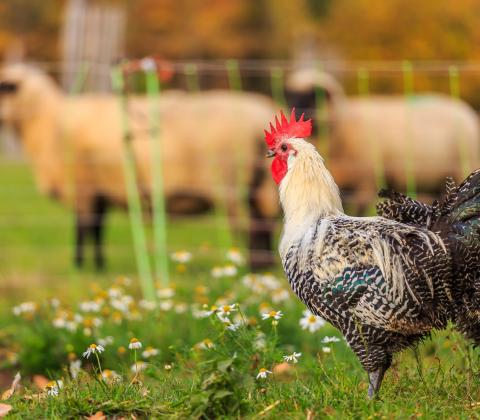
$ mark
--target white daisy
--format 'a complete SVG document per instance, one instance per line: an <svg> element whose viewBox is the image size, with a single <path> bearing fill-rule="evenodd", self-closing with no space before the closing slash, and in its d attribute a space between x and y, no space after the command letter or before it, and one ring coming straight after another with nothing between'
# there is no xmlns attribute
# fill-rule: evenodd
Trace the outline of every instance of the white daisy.
<svg viewBox="0 0 480 420"><path fill-rule="evenodd" d="M188 305L185 303L177 303L174 308L174 309L177 314L181 314L185 313L188 309Z"/></svg>
<svg viewBox="0 0 480 420"><path fill-rule="evenodd" d="M82 360L78 359L70 362L69 369L72 379L76 379L77 378L79 373L81 370L81 361Z"/></svg>
<svg viewBox="0 0 480 420"><path fill-rule="evenodd" d="M210 315L208 310L203 309L199 309L198 305L196 304L192 304L191 307L192 316L195 318L199 319L208 317Z"/></svg>
<svg viewBox="0 0 480 420"><path fill-rule="evenodd" d="M171 254L171 259L176 262L182 264L188 263L192 259L192 255L190 252L186 251L177 251Z"/></svg>
<svg viewBox="0 0 480 420"><path fill-rule="evenodd" d="M267 320L265 319L273 318L274 320L278 320L283 317L283 315L282 311L277 311L273 310L267 313L262 313L262 320Z"/></svg>
<svg viewBox="0 0 480 420"><path fill-rule="evenodd" d="M174 304L174 303L172 300L168 299L169 300L164 300L159 303L159 308L163 311L167 312L171 310L173 308Z"/></svg>
<svg viewBox="0 0 480 420"><path fill-rule="evenodd" d="M133 373L137 373L142 371L146 369L148 365L149 364L143 361L138 361L138 362L134 364L131 366L131 370Z"/></svg>
<svg viewBox="0 0 480 420"><path fill-rule="evenodd" d="M150 346L148 346L142 353L142 357L147 358L153 357L158 355L159 354L159 350L154 348Z"/></svg>
<svg viewBox="0 0 480 420"><path fill-rule="evenodd" d="M102 379L106 382L114 383L115 382L119 382L123 379L122 378L116 371L108 369L104 369L101 374L100 377Z"/></svg>
<svg viewBox="0 0 480 420"><path fill-rule="evenodd" d="M51 381L47 384L45 388L48 396L58 396L59 392L60 389L63 388L63 381L59 380L54 380L56 381Z"/></svg>
<svg viewBox="0 0 480 420"><path fill-rule="evenodd" d="M103 347L105 347L108 345L109 345L113 344L114 340L114 337L110 336L106 336L105 338L100 338L96 341Z"/></svg>
<svg viewBox="0 0 480 420"><path fill-rule="evenodd" d="M265 348L266 346L266 341L265 334L262 332L258 332L254 343L254 348L257 350L261 350Z"/></svg>
<svg viewBox="0 0 480 420"><path fill-rule="evenodd" d="M234 332L238 330L241 324L239 323L232 323L231 321L227 320L228 321L224 321L224 323L226 327L226 329Z"/></svg>
<svg viewBox="0 0 480 420"><path fill-rule="evenodd" d="M260 275L260 280L263 285L268 289L271 290L275 290L279 288L280 287L280 283L277 279L276 277L269 273L268 273L261 276Z"/></svg>
<svg viewBox="0 0 480 420"><path fill-rule="evenodd" d="M271 374L273 373L265 368L261 368L260 367L259 372L256 377L258 379L266 379L269 374Z"/></svg>
<svg viewBox="0 0 480 420"><path fill-rule="evenodd" d="M215 345L211 339L207 338L203 340L195 345L195 348L204 350L207 349L211 349L215 347Z"/></svg>
<svg viewBox="0 0 480 420"><path fill-rule="evenodd" d="M162 299L168 299L172 298L175 294L175 290L174 289L170 287L165 287L167 288L161 288L157 290L157 296Z"/></svg>
<svg viewBox="0 0 480 420"><path fill-rule="evenodd" d="M271 299L272 297L272 302L277 304L278 303L288 300L290 298L290 294L289 293L286 289L280 288L273 291L272 292Z"/></svg>
<svg viewBox="0 0 480 420"><path fill-rule="evenodd" d="M331 352L331 348L329 347L322 347L322 352L325 353L329 353Z"/></svg>
<svg viewBox="0 0 480 420"><path fill-rule="evenodd" d="M237 265L242 265L244 262L244 258L243 256L237 248L233 248L229 250L228 249L226 256L228 260Z"/></svg>
<svg viewBox="0 0 480 420"><path fill-rule="evenodd" d="M334 336L328 337L330 336L327 336L323 338L321 342L325 344L339 342L340 340L340 339Z"/></svg>
<svg viewBox="0 0 480 420"><path fill-rule="evenodd" d="M289 362L293 362L294 364L298 362L298 358L303 354L301 353L294 352L290 355L283 356L284 361Z"/></svg>
<svg viewBox="0 0 480 420"><path fill-rule="evenodd" d="M228 304L220 306L217 311L217 315L220 317L223 317L230 316L231 313L238 310L237 306L239 306L235 303L233 304Z"/></svg>
<svg viewBox="0 0 480 420"><path fill-rule="evenodd" d="M132 338L130 341L129 345L129 349L134 350L142 348L142 343L136 338Z"/></svg>
<svg viewBox="0 0 480 420"><path fill-rule="evenodd" d="M139 301L139 307L148 311L152 311L157 308L156 302L143 299Z"/></svg>
<svg viewBox="0 0 480 420"><path fill-rule="evenodd" d="M98 354L102 353L105 349L103 346L92 343L83 354L83 357L88 359L90 356L90 355L98 353Z"/></svg>
<svg viewBox="0 0 480 420"><path fill-rule="evenodd" d="M227 265L223 267L223 275L227 277L232 277L237 275L238 271L237 267L233 265Z"/></svg>
<svg viewBox="0 0 480 420"><path fill-rule="evenodd" d="M208 306L206 305L204 305L206 315L209 316L211 316L213 314L217 313L217 312L219 309L219 307L215 305L212 305L207 311Z"/></svg>
<svg viewBox="0 0 480 420"><path fill-rule="evenodd" d="M223 276L224 271L222 267L221 267L216 266L212 268L211 273L212 277L217 278L219 278Z"/></svg>
<svg viewBox="0 0 480 420"><path fill-rule="evenodd" d="M107 292L109 297L112 298L119 298L122 296L123 292L123 291L121 288L117 287L110 287Z"/></svg>
<svg viewBox="0 0 480 420"><path fill-rule="evenodd" d="M303 314L304 314L303 318L300 319L299 323L302 328L302 329L307 330L307 329L312 333L316 331L325 325L326 323L321 317L313 315L310 311L306 310Z"/></svg>
<svg viewBox="0 0 480 420"><path fill-rule="evenodd" d="M84 312L90 312L95 313L100 311L102 306L103 302L99 301L83 301L85 302L81 302L79 306L81 311Z"/></svg>
<svg viewBox="0 0 480 420"><path fill-rule="evenodd" d="M23 302L17 306L13 307L13 313L18 316L24 313L33 313L35 312L37 308L37 304L34 302Z"/></svg>

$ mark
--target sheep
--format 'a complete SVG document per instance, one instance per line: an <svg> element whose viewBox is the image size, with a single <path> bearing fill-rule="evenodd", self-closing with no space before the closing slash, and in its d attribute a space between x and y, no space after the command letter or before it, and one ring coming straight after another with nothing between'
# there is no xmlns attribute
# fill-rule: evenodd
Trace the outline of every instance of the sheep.
<svg viewBox="0 0 480 420"><path fill-rule="evenodd" d="M95 247L95 265L103 268L102 235L105 216L108 208L114 206L125 208L127 204L122 161L124 151L119 98L112 94L85 94L74 96L65 95L50 77L39 70L23 65L4 67L0 72L0 122L12 125L18 133L22 147L31 162L40 192L60 201L73 209L76 215L76 239L75 262L80 268L84 261L84 242L92 236ZM266 161L260 153L263 128L277 108L269 98L255 94L215 91L192 94L173 90L163 92L159 101L164 187L168 212L195 213L225 200L232 220L238 217L235 213L240 205L237 189L240 176L249 183L250 233L251 263L255 268L271 264L271 233L278 208L275 188L266 175ZM129 101L128 107L139 192L143 200L149 202L152 183L149 126L150 105L148 97L132 96ZM265 252L252 252L256 247ZM244 167L238 169L239 161Z"/></svg>
<svg viewBox="0 0 480 420"><path fill-rule="evenodd" d="M380 175L374 171L380 161L384 179L389 186L402 190L406 190L407 178L406 165L410 164L410 170L416 181L416 189L422 193L438 192L446 176L453 175L458 179L479 166L479 128L476 114L466 102L439 94L424 94L408 97L397 95L378 95L366 97L346 97L339 83L330 75L312 70L302 70L292 74L287 83L287 96L290 105L296 106L314 117L316 89L324 90L329 115L330 131L329 165L336 180L343 191L353 191L349 201L358 204L359 211L364 211L376 196L376 181Z"/></svg>

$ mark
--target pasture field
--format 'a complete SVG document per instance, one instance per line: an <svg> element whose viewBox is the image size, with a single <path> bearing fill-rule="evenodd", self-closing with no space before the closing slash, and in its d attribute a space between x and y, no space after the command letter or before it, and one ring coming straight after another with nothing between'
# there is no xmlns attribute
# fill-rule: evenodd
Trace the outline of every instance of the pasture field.
<svg viewBox="0 0 480 420"><path fill-rule="evenodd" d="M2 161L0 165L0 370L0 394L8 389L16 371L22 374L21 384L8 399L0 402L12 407L8 418L85 418L100 412L111 418L332 418L480 418L480 390L479 351L471 348L454 329L436 333L417 348L397 355L393 366L387 373L379 400L367 401L367 376L335 328L304 316L302 304L291 293L279 266L273 273L249 274L243 264L234 265L226 256L227 250L217 250L213 217L176 220L169 224L168 241L171 252L187 250L191 253L191 261L171 262L172 282L168 288L158 285L158 302L143 302L136 284L135 265L128 220L124 213L114 212L109 215L106 234L108 270L98 274L88 267L83 273L72 269L72 216L65 208L37 194L29 167L21 162ZM104 346L104 352L91 354L88 359L82 355L92 343ZM142 349L128 349L134 337L142 343ZM283 359L294 352L301 353L297 363ZM301 319L305 325L318 329L314 333L300 327Z"/></svg>

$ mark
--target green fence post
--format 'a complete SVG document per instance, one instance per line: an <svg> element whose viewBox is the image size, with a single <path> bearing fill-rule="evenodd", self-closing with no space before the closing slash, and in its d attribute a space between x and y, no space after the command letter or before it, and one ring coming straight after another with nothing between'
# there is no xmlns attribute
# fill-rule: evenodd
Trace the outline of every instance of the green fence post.
<svg viewBox="0 0 480 420"><path fill-rule="evenodd" d="M68 184L68 195L71 200L73 205L75 205L76 197L76 190L74 170L73 168L75 157L75 152L74 147L67 133L64 132L62 140L66 143L65 149L62 149L66 167L66 177ZM76 74L72 85L67 93L69 97L77 95L84 89L86 78L88 74L89 66L89 62L82 62L77 73ZM77 280L76 275L79 274L76 267L72 265L73 276L75 277L75 281ZM72 212L73 218L72 225L75 226L76 220L75 212Z"/></svg>
<svg viewBox="0 0 480 420"><path fill-rule="evenodd" d="M156 277L160 280L165 288L169 283L169 274L167 240L167 231L166 208L164 190L162 149L160 127L160 122L161 116L159 107L160 103L160 82L157 75L156 63L152 60L144 59L147 61L143 61L146 80L146 88L150 106L150 133L152 149L151 157L152 173L152 202L153 216L154 238L154 257Z"/></svg>
<svg viewBox="0 0 480 420"><path fill-rule="evenodd" d="M330 152L329 114L330 115L327 105L325 91L316 83L314 87L315 95L315 116L318 129L317 138L317 147L324 159L328 160ZM317 62L315 67L317 72L321 75L323 72L323 67L321 62Z"/></svg>
<svg viewBox="0 0 480 420"><path fill-rule="evenodd" d="M231 90L238 91L242 91L242 84L240 72L239 67L237 60L232 59L228 59L230 60L227 60L226 65L228 76L229 86Z"/></svg>
<svg viewBox="0 0 480 420"><path fill-rule="evenodd" d="M233 142L235 146L236 182L237 197L240 197L239 210L239 219L247 221L246 229L248 230L248 212L244 204L247 198L247 171L245 171L245 160L246 162L245 148L241 141L244 139L238 139ZM241 92L243 89L243 85L239 65L237 60L231 59L226 62L226 66L228 75L229 86L232 91ZM234 246L233 235L233 229L228 222L227 226L229 234L229 247ZM225 217L228 216L228 209L224 209ZM237 241L240 241L237 236Z"/></svg>
<svg viewBox="0 0 480 420"><path fill-rule="evenodd" d="M149 260L143 221L140 195L138 189L135 165L135 157L132 145L132 135L129 121L127 97L125 90L125 83L121 67L117 66L112 71L112 83L114 90L119 96L119 102L122 127L124 149L123 158L124 173L126 185L129 215L136 258L140 279L140 283L144 298L152 301L156 300L154 284Z"/></svg>
<svg viewBox="0 0 480 420"><path fill-rule="evenodd" d="M386 186L383 160L378 142L378 133L373 133L372 127L368 127L368 137L373 156L373 160L376 188L378 190ZM368 97L370 94L370 76L368 70L364 68L359 68L357 71L357 87L359 96L364 97ZM368 119L368 116L364 117Z"/></svg>
<svg viewBox="0 0 480 420"><path fill-rule="evenodd" d="M413 66L411 62L407 60L405 60L402 65L404 92L407 110L406 116L407 120L406 137L406 160L405 164L406 182L406 188L407 194L413 198L416 198L416 182L415 175L413 135L411 124L411 119L409 113L409 108L413 99L414 87L413 70Z"/></svg>
<svg viewBox="0 0 480 420"><path fill-rule="evenodd" d="M466 143L465 135L462 133L458 143L459 151L460 163L462 170L463 176L466 177L470 174L472 169L470 166L470 162L468 154L468 147ZM459 72L457 67L453 65L449 67L449 80L450 96L458 100L460 99L460 81ZM461 129L460 123L457 128Z"/></svg>
<svg viewBox="0 0 480 420"><path fill-rule="evenodd" d="M193 92L199 91L198 69L196 65L192 63L189 63L185 65L185 72L187 84L188 91Z"/></svg>
<svg viewBox="0 0 480 420"><path fill-rule="evenodd" d="M282 67L275 66L271 68L270 74L271 88L272 96L275 102L279 104L283 108L285 108L287 104L286 101L284 89L284 73Z"/></svg>

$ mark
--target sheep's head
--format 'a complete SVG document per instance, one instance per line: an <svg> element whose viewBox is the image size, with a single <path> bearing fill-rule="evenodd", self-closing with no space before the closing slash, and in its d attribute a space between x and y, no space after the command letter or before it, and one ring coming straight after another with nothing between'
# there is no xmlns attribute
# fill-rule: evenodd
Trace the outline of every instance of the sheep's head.
<svg viewBox="0 0 480 420"><path fill-rule="evenodd" d="M272 177L278 185L280 183L288 171L289 164L295 157L298 151L298 147L293 140L297 139L301 139L311 136L312 124L311 120L304 121L304 113L297 122L295 116L295 109L292 110L289 121L281 111L280 122L277 116L275 119L275 127L270 122L270 133L265 129L265 140L269 148L267 157L274 157L271 167Z"/></svg>
<svg viewBox="0 0 480 420"><path fill-rule="evenodd" d="M16 103L18 98L17 96L19 89L20 83L18 79L12 75L7 72L3 71L0 74L0 124L6 123L7 124L13 124L16 118L15 115L16 114L15 109L18 108Z"/></svg>
<svg viewBox="0 0 480 420"><path fill-rule="evenodd" d="M22 64L15 64L13 65L8 65L0 69L0 123L16 126L22 121L52 108L54 103L52 100L58 97L58 89L51 78L44 73L32 67Z"/></svg>

